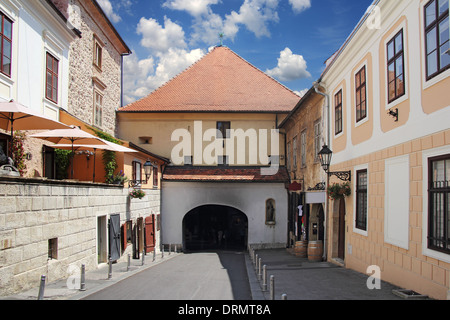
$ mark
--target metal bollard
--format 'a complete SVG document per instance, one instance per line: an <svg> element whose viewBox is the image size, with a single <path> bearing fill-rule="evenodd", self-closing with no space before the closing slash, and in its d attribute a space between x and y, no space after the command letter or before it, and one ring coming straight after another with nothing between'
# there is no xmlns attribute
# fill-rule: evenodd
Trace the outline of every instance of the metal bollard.
<svg viewBox="0 0 450 320"><path fill-rule="evenodd" d="M255 259L254 263L255 265L255 271L257 271L258 261L259 257L257 253Z"/></svg>
<svg viewBox="0 0 450 320"><path fill-rule="evenodd" d="M283 294L282 296L282 300L288 300L287 295L288 294Z"/></svg>
<svg viewBox="0 0 450 320"><path fill-rule="evenodd" d="M164 245L162 248L161 254L161 258L164 258Z"/></svg>
<svg viewBox="0 0 450 320"><path fill-rule="evenodd" d="M81 266L81 276L80 287L80 291L86 291L85 276L85 266L83 263Z"/></svg>
<svg viewBox="0 0 450 320"><path fill-rule="evenodd" d="M112 279L112 262L111 258L109 258L109 262L107 263L109 263L108 274L108 280L111 279Z"/></svg>
<svg viewBox="0 0 450 320"><path fill-rule="evenodd" d="M153 263L156 259L156 248L154 248L153 253Z"/></svg>
<svg viewBox="0 0 450 320"><path fill-rule="evenodd" d="M143 250L142 255L142 266L144 266L145 262L145 250Z"/></svg>
<svg viewBox="0 0 450 320"><path fill-rule="evenodd" d="M43 300L44 298L45 285L46 277L45 275L42 275L41 278L39 292L37 300Z"/></svg>
<svg viewBox="0 0 450 320"><path fill-rule="evenodd" d="M169 255L171 255L172 248L172 244L169 244Z"/></svg>
<svg viewBox="0 0 450 320"><path fill-rule="evenodd" d="M270 300L275 300L275 278L272 274L270 277Z"/></svg>
<svg viewBox="0 0 450 320"><path fill-rule="evenodd" d="M258 263L258 280L261 280L262 276L261 267L261 258L259 258Z"/></svg>
<svg viewBox="0 0 450 320"><path fill-rule="evenodd" d="M262 288L264 292L267 291L267 267L265 264L263 267L263 281Z"/></svg>
<svg viewBox="0 0 450 320"><path fill-rule="evenodd" d="M177 245L175 243L174 253L177 254L178 253L177 249Z"/></svg>
<svg viewBox="0 0 450 320"><path fill-rule="evenodd" d="M128 254L127 261L127 273L130 269L130 254Z"/></svg>

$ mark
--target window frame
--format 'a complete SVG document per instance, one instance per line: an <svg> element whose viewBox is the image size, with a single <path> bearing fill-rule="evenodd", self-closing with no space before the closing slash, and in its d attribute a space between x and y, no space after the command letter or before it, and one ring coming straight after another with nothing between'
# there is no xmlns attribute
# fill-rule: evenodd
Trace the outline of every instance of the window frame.
<svg viewBox="0 0 450 320"><path fill-rule="evenodd" d="M100 71L102 71L103 59L103 49L104 45L96 35L94 35L93 48L93 65Z"/></svg>
<svg viewBox="0 0 450 320"><path fill-rule="evenodd" d="M368 232L368 189L369 183L368 179L369 177L367 168L363 168L356 170L355 193L355 212L354 223L355 223L354 227L358 230L364 232ZM360 184L360 178L361 173L366 175L366 184L364 189ZM359 197L365 195L365 205L363 209L360 205ZM362 225L364 222L364 226Z"/></svg>
<svg viewBox="0 0 450 320"><path fill-rule="evenodd" d="M321 151L322 145L322 126L321 119L315 121L313 126L314 128L314 160L315 162L319 162L319 152Z"/></svg>
<svg viewBox="0 0 450 320"><path fill-rule="evenodd" d="M219 139L229 139L231 135L231 131L230 133L231 127L231 122L229 121L217 121L216 123L217 137ZM219 136L219 132L220 132L222 136Z"/></svg>
<svg viewBox="0 0 450 320"><path fill-rule="evenodd" d="M388 104L389 104L404 96L406 93L406 88L405 65L405 50L404 43L405 45L403 28L398 32L394 36L386 45L387 69L387 88ZM402 85L403 89L401 94L397 94L398 89L397 85L398 81L397 81L400 76L403 76L403 80ZM401 35L402 49L398 52L396 52L396 41L399 35ZM397 74L397 61L401 56L402 62L402 69L400 75ZM392 65L394 66L394 80L390 81L389 67ZM395 97L391 98L390 91L390 84L394 81L394 96ZM394 51L393 57L389 58L389 47L392 43Z"/></svg>
<svg viewBox="0 0 450 320"><path fill-rule="evenodd" d="M302 131L300 140L301 140L300 144L301 144L300 148L301 148L300 154L301 160L301 167L304 168L307 166L307 142L306 144L307 136L307 131L306 129Z"/></svg>
<svg viewBox="0 0 450 320"><path fill-rule="evenodd" d="M445 161L450 160L450 154L442 155L428 158L428 204L427 202L428 210L428 214L427 246L428 249L446 254L450 254L450 181L444 181L444 187L435 187L434 184L433 164L440 161L444 161L444 175L450 175L450 166L446 167ZM438 239L434 233L436 231L432 228L437 226L436 225L433 218L435 217L433 195L442 193L443 199L442 209L443 207L442 218L443 224L442 229L443 235L443 239ZM435 244L435 242L443 242L443 246L441 247Z"/></svg>
<svg viewBox="0 0 450 320"><path fill-rule="evenodd" d="M355 75L355 107L356 123L358 123L362 121L367 118L368 113L367 102L367 68L365 64ZM365 107L364 108L364 116L362 116L362 93L364 89L364 97L365 95L364 103ZM358 105L360 108L361 112L360 111L360 116L358 118ZM364 71L364 81L362 81L362 75ZM360 81L359 85L357 80L359 76ZM358 96L359 98L359 102L361 103L358 104Z"/></svg>
<svg viewBox="0 0 450 320"><path fill-rule="evenodd" d="M341 88L335 95L335 137L343 132L343 91Z"/></svg>
<svg viewBox="0 0 450 320"><path fill-rule="evenodd" d="M297 156L298 148L297 137L296 135L293 139L292 145L293 147L293 169L296 170L298 166L297 167L297 163L298 157Z"/></svg>
<svg viewBox="0 0 450 320"><path fill-rule="evenodd" d="M438 0L430 0L424 7L424 33L425 55L425 62L426 82L432 79L450 69L450 64L442 68L440 59L441 55L439 54L441 45L439 39L441 33L439 32L440 28L440 25L445 19L450 18L448 9L445 13L439 15L439 9ZM436 49L432 52L428 54L428 40L427 36L430 31L436 27ZM436 60L437 65L437 70L434 74L429 74L429 68L428 57L435 52L437 53ZM427 10L433 3L435 6L435 20L427 26ZM448 41L446 42L450 43L450 36Z"/></svg>
<svg viewBox="0 0 450 320"><path fill-rule="evenodd" d="M142 177L142 163L139 161L136 160L132 161L132 179L134 183L138 186L142 185L143 180ZM139 168L139 173L138 171ZM139 178L138 176L139 174Z"/></svg>
<svg viewBox="0 0 450 320"><path fill-rule="evenodd" d="M99 128L102 128L103 124L103 111L104 101L103 102L104 97L105 96L98 91L94 89L94 108L93 113L94 111L93 118L93 125ZM101 101L101 103L99 106L97 98L100 97ZM98 113L98 107L100 110L100 116Z"/></svg>
<svg viewBox="0 0 450 320"><path fill-rule="evenodd" d="M45 78L45 95L46 99L56 104L58 104L59 87L59 62L61 61L49 52L47 50L46 55L46 63L45 67L46 71ZM51 81L50 85L51 91L51 97L48 96L48 90L49 86L48 77L49 73L51 76ZM49 58L51 59L52 67L52 69L49 69L48 66L49 62ZM53 99L54 94L56 89L56 96L55 94L56 99ZM55 88L54 77L56 77L56 86ZM55 62L57 67L56 73L55 70Z"/></svg>
<svg viewBox="0 0 450 320"><path fill-rule="evenodd" d="M158 188L159 186L159 181L158 170L158 166L153 166L152 173L153 182L153 186L154 188Z"/></svg>
<svg viewBox="0 0 450 320"><path fill-rule="evenodd" d="M14 22L2 12L0 11L1 22L0 37L0 73L10 78L11 78L12 74L12 58L13 42ZM9 42L10 46L10 50L9 55L10 64L9 73L5 72L3 66L4 66L3 61L5 55L4 52L4 48L3 44L5 40L6 41ZM7 20L11 25L11 36L9 39L4 33L4 28L5 20Z"/></svg>

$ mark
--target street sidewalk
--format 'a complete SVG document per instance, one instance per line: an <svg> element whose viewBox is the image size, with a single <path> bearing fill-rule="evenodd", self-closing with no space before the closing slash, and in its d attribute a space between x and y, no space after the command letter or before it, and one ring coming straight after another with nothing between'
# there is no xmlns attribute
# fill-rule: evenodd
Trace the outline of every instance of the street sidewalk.
<svg viewBox="0 0 450 320"><path fill-rule="evenodd" d="M271 300L270 291L270 276L274 275L275 300L282 300L282 296L285 295L286 300L391 300L420 299L426 299L426 297L419 296L411 297L403 297L393 293L393 290L403 290L386 282L381 281L381 288L370 290L367 285L369 275L365 275L339 266L328 262L311 262L307 259L297 257L293 254L289 253L287 249L274 249L272 250L255 250L255 252L261 260L261 271L266 264L267 274L267 291L262 291L262 284L263 280L258 279L259 270L252 260L251 253L248 257L247 265L249 270L249 276L254 300Z"/></svg>
<svg viewBox="0 0 450 320"><path fill-rule="evenodd" d="M144 265L142 265L142 259L130 259L130 267L127 272L127 261L112 264L112 277L108 280L109 272L109 264L102 265L96 270L86 271L85 276L85 292L78 289L69 289L66 278L55 282L46 284L44 292L44 300L80 300L87 296L102 290L116 283L154 266L179 256L182 253L168 252L164 252L164 256L160 253L155 254L155 260L153 260L153 253L147 254L144 259ZM21 293L12 296L0 297L0 300L37 300L39 293L39 285L37 287Z"/></svg>

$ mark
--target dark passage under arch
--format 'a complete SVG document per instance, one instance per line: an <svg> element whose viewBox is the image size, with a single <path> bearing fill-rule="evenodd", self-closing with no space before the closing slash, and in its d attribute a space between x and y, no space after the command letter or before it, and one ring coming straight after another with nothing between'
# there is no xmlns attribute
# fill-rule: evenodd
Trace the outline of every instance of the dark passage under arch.
<svg viewBox="0 0 450 320"><path fill-rule="evenodd" d="M185 250L214 250L218 249L231 250L243 250L247 248L248 225L248 219L246 215L240 211L232 207L216 205L207 205L196 208L187 213L183 220L183 244Z"/></svg>

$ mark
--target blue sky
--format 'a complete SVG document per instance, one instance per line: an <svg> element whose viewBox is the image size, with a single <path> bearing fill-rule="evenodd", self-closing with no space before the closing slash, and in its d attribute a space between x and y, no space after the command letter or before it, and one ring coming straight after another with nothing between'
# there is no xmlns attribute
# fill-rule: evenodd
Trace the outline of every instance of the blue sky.
<svg viewBox="0 0 450 320"><path fill-rule="evenodd" d="M300 92L311 87L313 81L317 80L324 68L324 63L343 43L371 4L373 0L97 0L133 52L124 62L124 77L125 105L147 95L172 78L202 57L212 47L220 43L219 32L224 34L223 44L255 66L268 74L293 91Z"/></svg>

